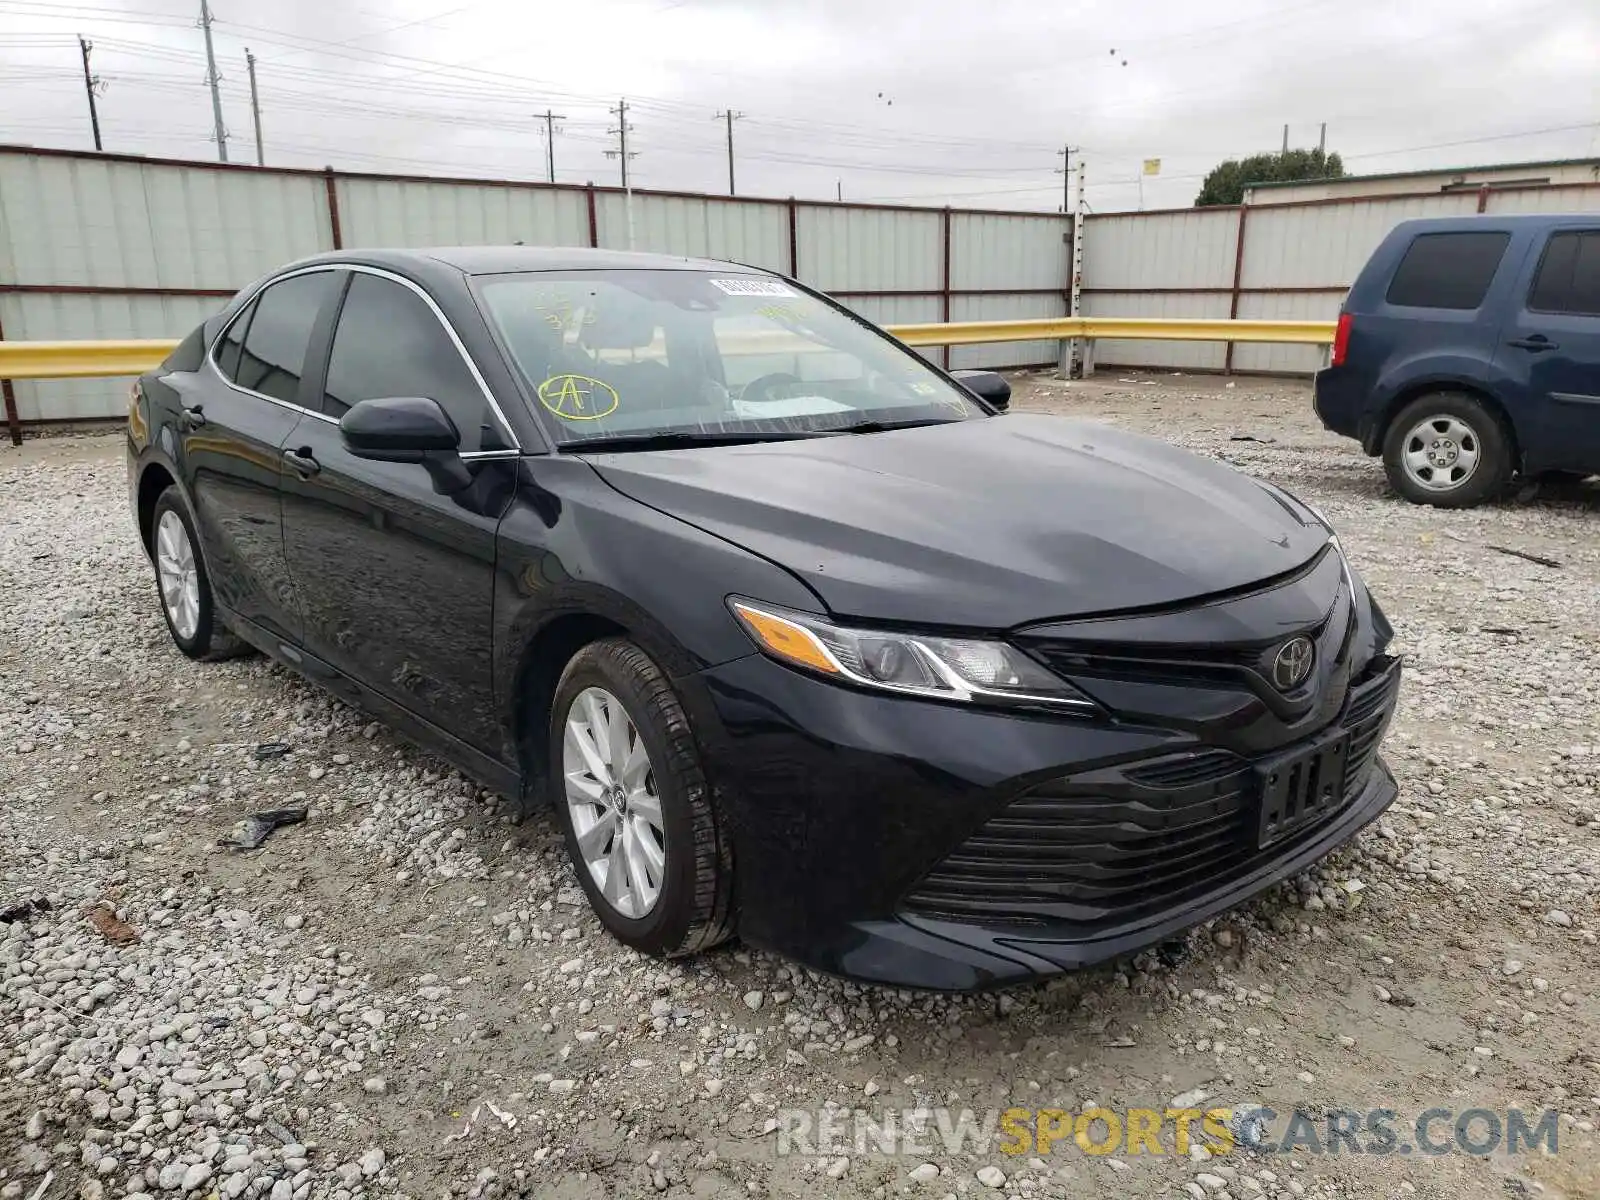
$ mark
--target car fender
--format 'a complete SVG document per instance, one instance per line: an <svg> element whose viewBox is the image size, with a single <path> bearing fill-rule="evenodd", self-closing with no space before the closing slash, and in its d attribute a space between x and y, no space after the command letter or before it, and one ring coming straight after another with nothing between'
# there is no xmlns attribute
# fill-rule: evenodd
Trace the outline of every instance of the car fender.
<svg viewBox="0 0 1600 1200"><path fill-rule="evenodd" d="M128 450L129 456L129 503L136 527L143 545L143 530L140 524L139 497L146 477L152 469L159 468L171 479L192 519L196 512L192 493L181 465L182 457L181 443L172 426L165 422L154 425L153 434L143 447L139 447L130 435Z"/></svg>
<svg viewBox="0 0 1600 1200"><path fill-rule="evenodd" d="M693 678L705 668L758 652L727 606L728 595L738 594L801 610L826 611L817 596L790 571L728 540L626 496L606 483L590 464L576 457L548 456L524 460L515 500L498 528L494 647L496 703L503 715L508 747L525 732L530 690L546 693L572 651L587 641L619 632L638 643L685 692L694 690Z"/></svg>
<svg viewBox="0 0 1600 1200"><path fill-rule="evenodd" d="M1464 353L1445 354L1425 353L1393 361L1374 385L1361 426L1361 439L1367 454L1379 453L1390 422L1401 406L1412 397L1431 391L1459 389L1488 396L1506 417L1516 433L1518 416L1504 403L1507 381L1505 373L1492 360Z"/></svg>

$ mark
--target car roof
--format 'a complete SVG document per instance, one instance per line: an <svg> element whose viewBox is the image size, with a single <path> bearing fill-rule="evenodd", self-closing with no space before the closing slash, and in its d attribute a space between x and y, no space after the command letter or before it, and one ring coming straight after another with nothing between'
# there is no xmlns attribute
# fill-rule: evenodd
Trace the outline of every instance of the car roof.
<svg viewBox="0 0 1600 1200"><path fill-rule="evenodd" d="M732 271L767 274L763 269L719 261L663 254L583 248L507 245L418 248L364 248L318 255L297 265L322 261L363 263L389 267L404 273L429 272L441 264L470 275L541 271L610 270L637 270Z"/></svg>
<svg viewBox="0 0 1600 1200"><path fill-rule="evenodd" d="M1398 223L1395 227L1396 231L1433 231L1512 230L1530 227L1547 227L1577 222L1593 226L1600 218L1600 214L1564 213L1513 214L1499 215L1493 213L1429 218L1415 218Z"/></svg>

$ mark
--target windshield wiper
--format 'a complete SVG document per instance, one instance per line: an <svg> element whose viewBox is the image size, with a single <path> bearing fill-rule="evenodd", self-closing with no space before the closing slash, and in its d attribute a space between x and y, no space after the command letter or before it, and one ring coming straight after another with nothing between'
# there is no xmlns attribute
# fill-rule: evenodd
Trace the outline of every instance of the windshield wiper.
<svg viewBox="0 0 1600 1200"><path fill-rule="evenodd" d="M876 433L909 428L956 423L967 418L933 418L898 421L867 420L827 430L831 433L857 434Z"/></svg>
<svg viewBox="0 0 1600 1200"><path fill-rule="evenodd" d="M660 431L629 434L618 434L586 438L562 444L559 449L564 452L583 452L599 450L614 451L668 449L715 445L745 444L796 439L815 436L814 432L769 432Z"/></svg>

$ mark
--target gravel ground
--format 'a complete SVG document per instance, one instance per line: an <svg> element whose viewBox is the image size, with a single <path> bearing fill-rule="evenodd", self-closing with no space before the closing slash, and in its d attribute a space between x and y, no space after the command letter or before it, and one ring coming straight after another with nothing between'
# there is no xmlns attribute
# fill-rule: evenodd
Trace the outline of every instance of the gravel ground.
<svg viewBox="0 0 1600 1200"><path fill-rule="evenodd" d="M1600 1196L1597 914L1600 832L1600 484L1528 491L1502 505L1458 514L1415 508L1386 495L1380 468L1316 427L1303 383L1111 375L1071 386L1040 376L1019 383L1018 407L1085 416L1159 434L1291 488L1325 511L1394 620L1410 669L1387 753L1403 791L1388 817L1331 861L1161 953L1002 996L956 998L856 987L735 946L672 965L643 959L608 938L588 912L549 820L514 824L505 805L369 720L259 657L197 666L171 648L127 511L119 437L56 437L0 454L0 907L44 901L0 919L0 1198L502 1196L1422 1196ZM778 1153L780 1109L886 1112L913 1107L1149 1107L1261 1102L1280 1110L1561 1109L1558 1154L1426 1157L1325 1155L1082 1154L1067 1141L1042 1158L934 1144L918 1155ZM227 854L215 841L249 811L309 804L309 822L280 830L255 854ZM1560 562L1546 567L1489 548L1525 550ZM263 742L287 743L286 757L257 760Z"/></svg>

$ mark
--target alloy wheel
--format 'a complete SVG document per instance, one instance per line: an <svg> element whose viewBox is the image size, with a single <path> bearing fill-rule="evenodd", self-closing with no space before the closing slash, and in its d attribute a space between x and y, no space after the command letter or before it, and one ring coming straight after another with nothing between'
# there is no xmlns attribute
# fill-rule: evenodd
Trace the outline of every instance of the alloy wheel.
<svg viewBox="0 0 1600 1200"><path fill-rule="evenodd" d="M1420 421L1407 433L1402 448L1402 464L1407 476L1422 489L1439 492L1457 489L1469 480L1478 466L1481 450L1477 432L1458 416L1438 414Z"/></svg>
<svg viewBox="0 0 1600 1200"><path fill-rule="evenodd" d="M178 637L186 642L194 637L199 626L200 612L198 569L194 551L185 526L176 511L169 509L160 517L156 532L156 566L162 600L168 617Z"/></svg>
<svg viewBox="0 0 1600 1200"><path fill-rule="evenodd" d="M568 711L563 734L563 772L565 796L580 857L606 902L624 917L637 920L648 914L658 901L665 878L666 838L660 799L646 745L620 700L604 688L588 687L575 698Z"/></svg>

